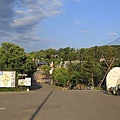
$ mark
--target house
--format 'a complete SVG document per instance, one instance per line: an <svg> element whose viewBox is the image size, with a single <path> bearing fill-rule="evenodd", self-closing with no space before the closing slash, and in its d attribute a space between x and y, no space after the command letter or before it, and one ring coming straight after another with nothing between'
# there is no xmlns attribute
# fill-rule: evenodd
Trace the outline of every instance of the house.
<svg viewBox="0 0 120 120"><path fill-rule="evenodd" d="M39 71L36 71L33 76L33 79L38 83L45 83L46 82L45 79L45 74L44 76L43 72Z"/></svg>

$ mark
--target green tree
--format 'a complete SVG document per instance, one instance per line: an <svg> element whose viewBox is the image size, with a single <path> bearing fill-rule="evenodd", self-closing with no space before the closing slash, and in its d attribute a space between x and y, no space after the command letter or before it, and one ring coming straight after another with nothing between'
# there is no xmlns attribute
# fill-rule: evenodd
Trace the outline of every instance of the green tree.
<svg viewBox="0 0 120 120"><path fill-rule="evenodd" d="M75 71L74 71L70 77L70 82L72 85L72 87L74 87L81 82L78 80L80 79L80 75L79 72Z"/></svg>
<svg viewBox="0 0 120 120"><path fill-rule="evenodd" d="M60 68L56 68L53 73L53 77L56 82L57 82L59 86L65 87L66 84L69 79L68 72L66 68L62 67Z"/></svg>
<svg viewBox="0 0 120 120"><path fill-rule="evenodd" d="M33 63L32 58L25 53L23 48L19 47L19 46L9 42L3 42L0 48L0 69L3 70L13 70L17 72L18 73L24 73L29 74L34 71L35 71L36 67L35 63Z"/></svg>
<svg viewBox="0 0 120 120"><path fill-rule="evenodd" d="M41 70L46 77L49 77L50 71L50 67L45 65L44 65L40 67Z"/></svg>
<svg viewBox="0 0 120 120"><path fill-rule="evenodd" d="M103 73L102 70L102 69L99 63L96 63L92 61L88 60L89 61L84 61L82 64L82 68L80 74L81 79L85 80L85 84L87 85L88 83L92 83L93 82L96 86L98 84L101 79L101 78L103 74L101 73Z"/></svg>
<svg viewBox="0 0 120 120"><path fill-rule="evenodd" d="M28 54L26 54L26 59L24 65L24 73L27 73L29 75L27 76L32 76L32 74L36 71L37 67L35 63L35 62L32 61L32 57Z"/></svg>

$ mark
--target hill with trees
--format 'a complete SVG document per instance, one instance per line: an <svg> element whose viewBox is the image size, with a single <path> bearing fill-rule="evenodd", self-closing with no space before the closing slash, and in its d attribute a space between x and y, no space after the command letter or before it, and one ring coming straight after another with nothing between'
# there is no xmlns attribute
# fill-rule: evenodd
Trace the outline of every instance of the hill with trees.
<svg viewBox="0 0 120 120"><path fill-rule="evenodd" d="M61 48L57 50L50 48L52 49L41 50L37 52L31 52L30 55L34 58L41 61L44 61L49 63L53 61L54 63L54 67L53 78L55 82L56 80L59 84L60 85L64 86L65 85L61 84L64 80L61 82L59 82L59 79L62 79L62 77L56 78L57 75L55 74L61 74L61 70L57 70L59 66L64 67L67 69L68 80L63 84L67 84L67 82L73 83L73 87L74 86L79 83L82 84L88 85L90 83L95 85L93 86L98 86L105 78L107 73L111 68L116 66L120 66L120 46L118 45L114 46L116 45L111 46L105 45L107 46L96 46L89 48L85 48L77 49L68 47L64 48ZM65 65L66 62L70 64L66 64L66 68ZM60 73L55 71L60 71ZM104 81L103 83L102 85L104 85ZM63 69L62 71L64 71ZM64 73L63 74L64 76Z"/></svg>
<svg viewBox="0 0 120 120"><path fill-rule="evenodd" d="M93 84L94 86L98 86L103 80L103 83L100 85L104 85L104 82L105 76L110 69L116 66L120 66L120 47L119 45L107 46L109 45L103 46L96 46L89 48L83 48L77 49L68 47L64 48L61 48L57 50L52 48L44 50L40 50L36 52L25 53L23 48L19 46L12 43L7 42L3 42L1 45L0 50L0 70L13 70L17 72L18 73L25 73L29 75L30 77L36 70L36 66L37 68L35 61L46 62L48 63L48 67L43 67L40 69L44 68L43 71L47 72L46 74L48 75L48 70L51 68L49 63L53 62L54 64L54 68L52 76L54 82L58 85L63 87L68 85L68 83L72 84L73 88L74 87L78 84L83 84L87 86L89 84ZM47 68L47 70L44 69Z"/></svg>

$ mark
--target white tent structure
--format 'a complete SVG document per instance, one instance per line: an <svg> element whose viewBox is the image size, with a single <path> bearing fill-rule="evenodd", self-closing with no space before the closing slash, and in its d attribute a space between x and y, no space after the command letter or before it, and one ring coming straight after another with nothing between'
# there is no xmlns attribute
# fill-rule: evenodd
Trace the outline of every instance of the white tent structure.
<svg viewBox="0 0 120 120"><path fill-rule="evenodd" d="M120 80L120 67L114 67L114 68L110 70L106 77L106 85L108 91L111 87L116 87L118 80L119 78Z"/></svg>

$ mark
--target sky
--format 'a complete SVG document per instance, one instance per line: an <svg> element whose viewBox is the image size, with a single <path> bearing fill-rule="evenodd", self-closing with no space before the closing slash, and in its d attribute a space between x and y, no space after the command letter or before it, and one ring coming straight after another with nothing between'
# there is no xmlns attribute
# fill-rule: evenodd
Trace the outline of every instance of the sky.
<svg viewBox="0 0 120 120"><path fill-rule="evenodd" d="M4 42L11 42L20 46L24 48L26 52L29 52L49 49L50 48L56 49L62 48L69 47L77 49L84 48L89 48L95 46L100 46L105 45L120 37L120 17L119 13L120 9L119 4L120 6L120 0L0 0L0 44Z"/></svg>

